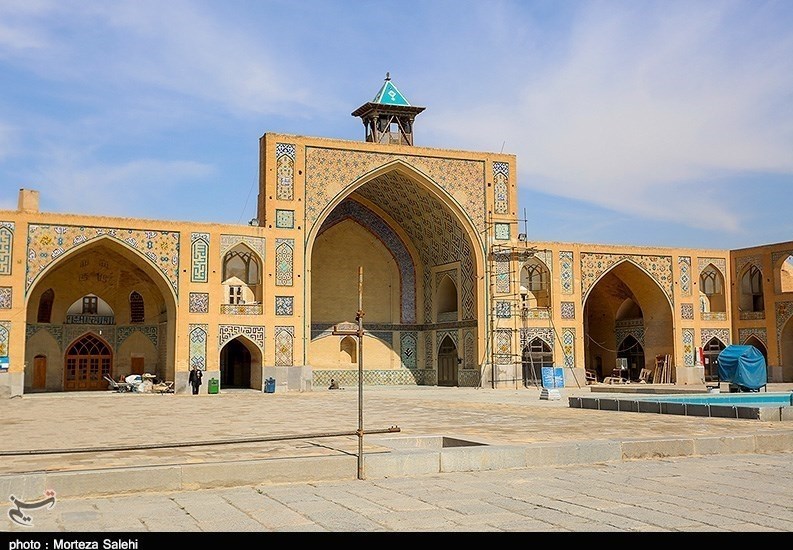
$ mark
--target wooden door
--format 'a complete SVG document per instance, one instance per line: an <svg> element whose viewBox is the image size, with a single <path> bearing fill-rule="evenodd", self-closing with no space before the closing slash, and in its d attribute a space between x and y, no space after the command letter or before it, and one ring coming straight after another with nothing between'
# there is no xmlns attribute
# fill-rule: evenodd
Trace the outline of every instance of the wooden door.
<svg viewBox="0 0 793 550"><path fill-rule="evenodd" d="M32 385L33 389L46 389L46 380L47 360L46 356L38 355L34 358L33 373L33 381Z"/></svg>
<svg viewBox="0 0 793 550"><path fill-rule="evenodd" d="M136 374L140 375L144 374L144 357L131 357L131 374Z"/></svg>
<svg viewBox="0 0 793 550"><path fill-rule="evenodd" d="M442 343L438 353L438 386L456 386L458 383L458 370L457 349L453 341L447 336Z"/></svg>

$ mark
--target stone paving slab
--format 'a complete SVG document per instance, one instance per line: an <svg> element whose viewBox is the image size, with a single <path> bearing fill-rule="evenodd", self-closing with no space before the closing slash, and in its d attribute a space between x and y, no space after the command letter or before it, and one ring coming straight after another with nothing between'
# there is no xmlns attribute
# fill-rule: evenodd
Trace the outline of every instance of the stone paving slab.
<svg viewBox="0 0 793 550"><path fill-rule="evenodd" d="M57 479L64 494L89 494L233 486L262 482L344 479L355 478L359 438L354 434L358 426L358 388L265 394L251 390L226 390L217 395L123 394L109 392L30 394L2 402L5 421L0 426L0 490L35 491ZM698 417L570 408L567 397L590 395L591 387L560 389L561 400L541 400L539 388L364 387L364 431L399 430L394 433L364 435L363 454L371 460L371 475L386 477L417 475L446 471L463 471L679 456L788 451L793 450L793 427L788 422ZM200 445L214 440L266 437L269 441L220 445ZM170 448L101 451L101 447L177 444ZM7 454L13 451L51 451L55 449L94 449L89 452L50 454ZM427 448L452 439L464 443L462 448ZM791 391L793 384L769 385L769 391ZM112 475L105 484L101 476Z"/></svg>

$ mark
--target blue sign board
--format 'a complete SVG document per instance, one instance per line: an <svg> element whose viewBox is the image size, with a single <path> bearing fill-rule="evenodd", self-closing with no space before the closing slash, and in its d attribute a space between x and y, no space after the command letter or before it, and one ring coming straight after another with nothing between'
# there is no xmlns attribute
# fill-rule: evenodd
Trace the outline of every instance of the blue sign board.
<svg viewBox="0 0 793 550"><path fill-rule="evenodd" d="M558 388L564 388L564 367L541 367L542 374L542 386L549 389Z"/></svg>
<svg viewBox="0 0 793 550"><path fill-rule="evenodd" d="M3 370L8 370L9 366L9 360L8 356L3 356L1 357L0 358L0 370L5 371Z"/></svg>

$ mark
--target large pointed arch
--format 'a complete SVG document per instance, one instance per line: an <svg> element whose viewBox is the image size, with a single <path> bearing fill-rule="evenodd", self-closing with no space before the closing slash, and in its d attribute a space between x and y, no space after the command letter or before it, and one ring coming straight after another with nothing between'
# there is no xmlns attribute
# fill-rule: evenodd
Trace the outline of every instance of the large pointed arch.
<svg viewBox="0 0 793 550"><path fill-rule="evenodd" d="M586 369L604 376L611 372L618 364L618 357L629 358L628 350L620 346L628 338L642 346L643 354L635 354L630 357L636 364L629 362L631 378L638 379L642 369L653 370L655 356L666 355L674 356L674 320L672 304L665 290L647 270L626 257L604 271L589 288L584 298L584 342Z"/></svg>

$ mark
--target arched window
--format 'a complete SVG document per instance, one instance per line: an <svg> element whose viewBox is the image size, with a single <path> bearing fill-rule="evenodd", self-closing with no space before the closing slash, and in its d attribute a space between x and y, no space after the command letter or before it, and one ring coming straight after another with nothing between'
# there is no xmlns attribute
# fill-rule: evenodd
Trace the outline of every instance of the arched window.
<svg viewBox="0 0 793 550"><path fill-rule="evenodd" d="M521 296L524 308L546 308L550 306L550 273L546 266L539 259L533 258L528 260L521 270L520 284L521 288Z"/></svg>
<svg viewBox="0 0 793 550"><path fill-rule="evenodd" d="M130 311L130 323L143 323L145 318L144 300L138 292L134 291L130 295L129 299Z"/></svg>
<svg viewBox="0 0 793 550"><path fill-rule="evenodd" d="M740 310L750 312L757 312L764 311L764 306L763 283L762 272L754 265L750 265L741 278L740 287Z"/></svg>
<svg viewBox="0 0 793 550"><path fill-rule="evenodd" d="M457 320L458 300L457 288L452 279L448 275L444 275L438 287L437 296L437 306L438 320Z"/></svg>
<svg viewBox="0 0 793 550"><path fill-rule="evenodd" d="M356 340L351 336L345 336L340 343L340 361L343 363L357 363L357 347Z"/></svg>
<svg viewBox="0 0 793 550"><path fill-rule="evenodd" d="M780 292L793 292L793 254L791 254L782 263L780 267Z"/></svg>
<svg viewBox="0 0 793 550"><path fill-rule="evenodd" d="M724 292L724 281L720 271L710 263L702 272L700 276L700 295L705 297L707 301L707 309L702 311L721 312L726 312L726 304Z"/></svg>
<svg viewBox="0 0 793 550"><path fill-rule="evenodd" d="M225 254L223 268L223 281L235 277L239 279L247 285L254 285L259 284L260 280L259 275L259 265L256 257L250 250L243 246L237 246Z"/></svg>
<svg viewBox="0 0 793 550"><path fill-rule="evenodd" d="M52 308L54 300L54 292L51 288L42 293L40 298L37 319L37 323L51 323L51 318Z"/></svg>

